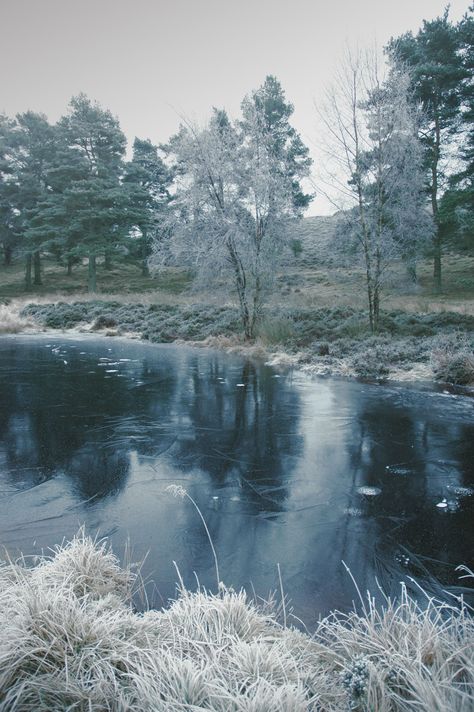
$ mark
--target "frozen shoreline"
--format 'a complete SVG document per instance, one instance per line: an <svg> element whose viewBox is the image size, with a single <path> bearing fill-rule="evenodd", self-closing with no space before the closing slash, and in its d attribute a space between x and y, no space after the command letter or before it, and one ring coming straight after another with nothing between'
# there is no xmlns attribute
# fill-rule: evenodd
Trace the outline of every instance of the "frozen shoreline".
<svg viewBox="0 0 474 712"><path fill-rule="evenodd" d="M72 335L93 334L110 338L115 337L142 341L146 343L170 343L195 347L217 349L259 361L281 370L295 368L308 375L356 378L375 383L398 382L418 384L423 383L441 386L450 384L436 377L430 355L436 337L430 336L381 335L338 338L334 341L316 340L314 348L300 346L294 341L290 344L269 345L259 338L250 343L244 341L238 333L219 333L219 323L213 323L211 313L205 330L216 332L201 338L192 336L203 317L203 307L188 307L185 314L173 313L171 328L166 324L171 320L165 306L152 312L153 321L152 332L136 312L137 305L120 305L120 318L114 319L114 304L98 303L95 314L88 314L82 303L35 305L12 305L3 309L0 319L0 333L23 333L31 335L44 333ZM66 307L71 310L84 309L72 325L63 325L61 310ZM97 312L114 322L113 326L100 327L97 323ZM462 386L467 396L474 391L474 386ZM183 335L172 325L181 323ZM456 336L457 331L439 333ZM47 325L48 319L53 322L54 326ZM228 312L225 316L229 329Z"/></svg>

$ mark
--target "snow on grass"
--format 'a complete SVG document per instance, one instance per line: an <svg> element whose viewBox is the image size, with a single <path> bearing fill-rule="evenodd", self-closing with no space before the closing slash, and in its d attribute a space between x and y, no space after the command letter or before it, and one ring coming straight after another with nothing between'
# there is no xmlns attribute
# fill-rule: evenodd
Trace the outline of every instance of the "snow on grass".
<svg viewBox="0 0 474 712"><path fill-rule="evenodd" d="M333 614L321 621L313 637L277 622L274 614L250 602L245 594L221 586L217 595L179 590L177 599L164 611L135 612L130 599L138 577L128 568L123 568L104 542L95 542L80 532L72 541L30 567L24 562L6 562L0 569L0 711L44 712L52 710L162 712L213 710L220 712L283 712L363 710L382 712L409 710L425 711L472 710L474 703L474 625L465 606L451 607L429 600L422 608L403 591L398 603L387 602L383 612L368 598L363 613Z"/></svg>

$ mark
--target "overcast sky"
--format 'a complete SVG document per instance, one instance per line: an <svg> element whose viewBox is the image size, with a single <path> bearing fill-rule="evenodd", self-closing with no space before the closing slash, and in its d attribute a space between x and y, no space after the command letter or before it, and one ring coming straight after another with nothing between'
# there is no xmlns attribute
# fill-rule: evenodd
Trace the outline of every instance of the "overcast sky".
<svg viewBox="0 0 474 712"><path fill-rule="evenodd" d="M431 19L443 12L446 0L234 0L0 0L0 110L10 115L30 109L43 112L54 122L65 112L70 97L82 91L117 115L130 142L136 136L163 143L177 129L180 114L203 122L212 106L224 107L235 117L244 95L261 84L268 73L278 77L295 108L293 123L310 147L318 140L314 106L328 83L346 43L383 46L390 38L408 30L416 31L424 19ZM468 8L469 0L451 0L451 17L457 21ZM333 212L323 197L314 200L310 214Z"/></svg>

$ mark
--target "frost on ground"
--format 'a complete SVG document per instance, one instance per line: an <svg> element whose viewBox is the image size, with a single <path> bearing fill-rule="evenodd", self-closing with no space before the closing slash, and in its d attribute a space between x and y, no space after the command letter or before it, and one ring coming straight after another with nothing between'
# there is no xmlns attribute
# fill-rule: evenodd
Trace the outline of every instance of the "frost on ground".
<svg viewBox="0 0 474 712"><path fill-rule="evenodd" d="M403 592L397 604L387 602L384 612L377 612L369 597L363 614L332 615L322 621L313 637L277 623L274 615L254 605L244 595L222 587L217 595L182 590L167 610L135 613L130 601L135 578L129 570L124 570L104 543L97 543L81 534L30 569L24 562L6 563L0 568L0 710L38 712L56 710L103 711L148 711L215 710L219 712L272 712L370 710L381 712L400 710L469 712L474 705L474 627L468 611L428 601L422 609Z"/></svg>
<svg viewBox="0 0 474 712"><path fill-rule="evenodd" d="M21 315L19 306L10 304L0 304L0 334L11 334L20 333L26 330L37 328L37 325L30 319Z"/></svg>

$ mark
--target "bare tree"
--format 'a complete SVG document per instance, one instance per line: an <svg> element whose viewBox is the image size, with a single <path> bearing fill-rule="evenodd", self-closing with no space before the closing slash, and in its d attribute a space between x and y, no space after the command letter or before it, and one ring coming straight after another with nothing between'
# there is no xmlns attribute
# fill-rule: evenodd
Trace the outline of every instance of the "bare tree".
<svg viewBox="0 0 474 712"><path fill-rule="evenodd" d="M337 195L334 201L338 208L345 210L343 224L346 240L354 240L363 258L365 270L370 328L373 332L378 331L382 290L388 269L396 258L404 259L412 278L416 273L416 259L421 247L432 235L433 223L427 207L423 178L421 147L416 136L417 110L410 102L408 76L399 68L391 65L385 77L381 78L375 51L365 56L348 53L338 75L335 86L327 92L326 102L319 112L329 137L326 150L328 172L326 180Z"/></svg>

